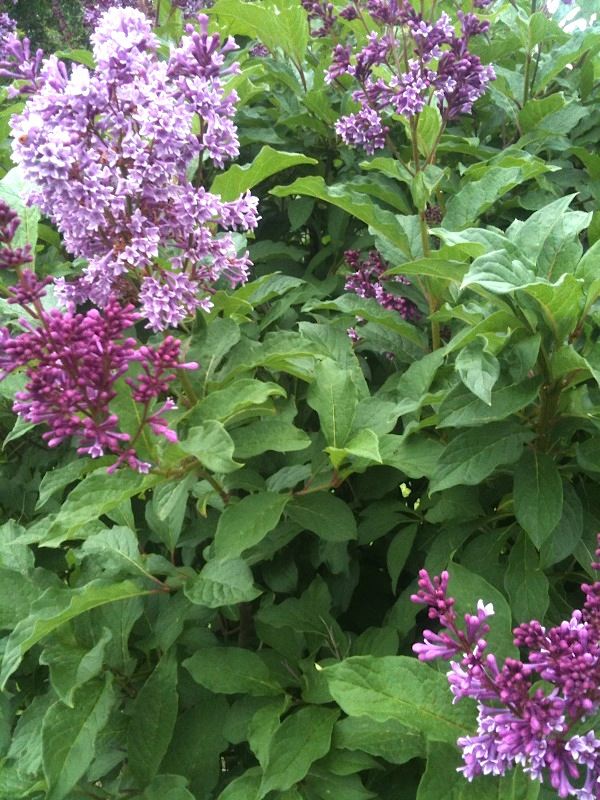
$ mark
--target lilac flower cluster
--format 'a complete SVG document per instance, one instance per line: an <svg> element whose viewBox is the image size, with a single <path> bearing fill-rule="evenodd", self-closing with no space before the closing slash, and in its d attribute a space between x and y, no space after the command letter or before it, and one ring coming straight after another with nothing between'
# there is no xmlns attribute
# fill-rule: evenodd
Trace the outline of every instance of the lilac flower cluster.
<svg viewBox="0 0 600 800"><path fill-rule="evenodd" d="M445 123L463 113L469 113L474 102L483 95L489 82L495 79L493 67L483 65L478 57L468 51L470 38L488 31L489 22L478 19L474 14L458 12L461 29L459 34L445 11L436 20L427 20L411 6L408 0L365 0L364 7L357 1L341 13L346 19L359 18L369 27L365 12L381 27L381 32L371 32L364 47L354 55L350 46L338 44L334 50L332 63L325 78L330 83L345 75L351 75L360 87L351 95L360 106L360 111L339 118L335 129L347 145L364 148L369 154L384 147L388 130L381 116L388 111L410 118L420 113L426 105L437 102Z"/></svg>
<svg viewBox="0 0 600 800"><path fill-rule="evenodd" d="M132 7L151 17L155 12L156 0L86 0L83 10L83 19L85 26L92 30L97 26L103 14L111 8L119 8ZM212 6L211 0L172 0L172 7L181 9L185 18L190 18L199 13L202 9Z"/></svg>
<svg viewBox="0 0 600 800"><path fill-rule="evenodd" d="M12 98L20 94L27 94L36 91L39 86L40 75L44 56L43 51L39 48L35 53L31 52L30 40L26 37L21 38L17 33L16 21L7 13L3 11L0 15L0 79L19 82L17 85L9 87L8 96Z"/></svg>
<svg viewBox="0 0 600 800"><path fill-rule="evenodd" d="M317 25L311 27L310 32L313 37L323 37L329 34L337 18L334 12L335 6L326 0L301 0L301 4L307 12L309 23L317 21Z"/></svg>
<svg viewBox="0 0 600 800"><path fill-rule="evenodd" d="M125 332L140 318L132 305L122 305L112 296L102 312L94 308L84 313L54 309L47 311L41 303L50 278L39 280L30 269L21 268L32 259L27 249L10 249L10 243L20 223L17 215L0 202L0 266L17 269L18 283L8 290L8 302L20 305L29 317L20 320L20 331L12 335L8 328L0 328L0 381L14 370L24 369L27 380L24 390L16 393L13 408L24 420L37 424L43 423L50 429L42 435L51 448L72 437L78 441L78 452L95 458L107 454L116 454L117 458L110 471L124 464L140 472L147 472L151 465L138 457L134 445L145 428L174 442L177 438L163 414L176 406L168 396L156 409L156 401L166 394L177 369L196 369L195 362L180 363L180 341L168 335L157 347L141 346ZM139 407L137 430L130 433L121 430L118 417L109 406L117 396L120 378L127 385L131 398ZM138 366L137 377L124 377L133 363Z"/></svg>
<svg viewBox="0 0 600 800"><path fill-rule="evenodd" d="M168 60L159 59L158 42L147 16L133 8L112 8L105 12L91 38L96 65L95 71L76 64L69 73L65 65L52 56L44 63L41 88L29 99L22 114L12 118L15 161L21 165L32 190L29 199L55 222L70 254L88 260L82 276L72 282L62 281L58 287L61 298L76 304L88 301L105 308L114 294L140 300L142 314L153 331L177 325L199 307L209 309L215 282L222 278L234 286L246 280L250 264L247 254L238 255L232 230L248 231L258 225L257 200L248 193L228 203L201 187L202 176L210 161L219 168L238 153L238 140L233 118L237 95L224 93L223 80L239 70L237 65L225 66L226 55L237 47L231 38L222 44L218 35L208 34L208 17L199 17L199 31L189 24L179 45L171 50Z"/></svg>
<svg viewBox="0 0 600 800"><path fill-rule="evenodd" d="M406 319L415 319L418 315L418 311L415 305L406 298L388 291L383 285L382 280L383 275L388 268L378 252L374 249L362 260L359 251L348 250L344 255L345 261L352 271L346 278L345 290L354 293L363 298L373 298L384 308L394 310ZM403 276L394 276L391 280L400 284L409 285L409 281Z"/></svg>
<svg viewBox="0 0 600 800"><path fill-rule="evenodd" d="M573 797L582 800L596 800L600 795L600 740L592 730L581 733L581 724L600 709L600 581L581 585L586 598L582 609L574 611L570 619L547 629L535 620L514 629L515 645L528 654L521 660L507 658L500 668L493 654L487 652L486 636L490 629L487 620L493 613L493 606L478 602L476 614L466 614L461 627L454 606L456 601L448 595L448 572L432 579L424 569L419 576L419 591L410 599L428 606L430 619L437 620L442 627L441 632L424 631L424 642L413 647L421 660L450 660L449 684L455 701L468 697L476 700L478 707L478 735L459 738L457 743L463 754L464 766L459 769L469 781L478 775L503 775L517 764L534 780L547 780L560 798ZM596 556L600 559L600 538ZM594 569L600 570L600 563L593 563ZM542 680L548 688L539 687Z"/></svg>

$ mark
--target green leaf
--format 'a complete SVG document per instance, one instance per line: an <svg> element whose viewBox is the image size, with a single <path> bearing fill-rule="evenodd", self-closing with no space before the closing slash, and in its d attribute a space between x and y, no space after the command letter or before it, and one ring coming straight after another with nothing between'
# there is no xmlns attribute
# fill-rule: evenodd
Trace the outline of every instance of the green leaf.
<svg viewBox="0 0 600 800"><path fill-rule="evenodd" d="M189 423L195 425L202 422L218 420L226 424L232 422L237 418L247 416L249 411L261 412L263 406L272 396L285 397L286 393L282 386L273 382L265 382L250 378L241 378L232 382L224 388L210 393L194 407L188 418Z"/></svg>
<svg viewBox="0 0 600 800"><path fill-rule="evenodd" d="M220 754L227 749L228 743L223 734L223 729L229 710L229 706L225 697L207 692L199 692L200 696L196 704L179 714L169 750L160 767L164 772L183 775L188 779L198 800L204 800L205 796L212 796L212 791L219 780L221 772Z"/></svg>
<svg viewBox="0 0 600 800"><path fill-rule="evenodd" d="M155 590L144 590L131 581L111 584L98 580L88 583L80 588L72 590L48 589L40 598L28 617L19 622L7 640L0 675L1 688L4 688L8 679L17 668L23 656L29 649L66 622L94 608L114 602L150 594Z"/></svg>
<svg viewBox="0 0 600 800"><path fill-rule="evenodd" d="M212 692L227 694L248 694L254 696L270 696L280 694L283 690L273 680L265 663L256 653L242 648L230 646L226 647L206 647L199 650L183 662L183 666L188 670L195 681Z"/></svg>
<svg viewBox="0 0 600 800"><path fill-rule="evenodd" d="M259 492L247 496L237 503L228 504L221 516L217 525L214 543L215 555L221 559L228 559L235 558L248 549L259 543L265 536L277 526L284 508L289 500L289 495L276 494L271 492Z"/></svg>
<svg viewBox="0 0 600 800"><path fill-rule="evenodd" d="M463 432L450 441L441 456L430 484L430 494L457 485L476 485L492 474L497 467L513 463L520 458L524 444L534 438L534 433L511 422L493 422L487 425Z"/></svg>
<svg viewBox="0 0 600 800"><path fill-rule="evenodd" d="M43 753L43 766L48 788L46 796L47 800L63 800L86 772L95 755L95 745L97 737L106 724L116 700L110 673L108 673L105 681L97 681L87 684L77 691L74 704L72 708L59 701L52 705L44 718L42 729Z"/></svg>
<svg viewBox="0 0 600 800"><path fill-rule="evenodd" d="M155 776L152 782L144 791L141 795L136 795L132 800L195 800L194 796L186 787L187 783L186 779L179 775L173 774L164 774Z"/></svg>
<svg viewBox="0 0 600 800"><path fill-rule="evenodd" d="M310 494L294 497L287 507L286 512L291 519L305 529L314 533L325 541L334 542L343 542L357 538L357 528L354 516L348 505L342 500L327 492L316 492Z"/></svg>
<svg viewBox="0 0 600 800"><path fill-rule="evenodd" d="M326 762L321 762L313 766L303 785L306 800L329 800L333 798L344 798L344 800L373 800L377 796L371 791L366 789L358 775L337 775L328 770ZM301 796L297 795L289 798L281 796L281 800L305 800Z"/></svg>
<svg viewBox="0 0 600 800"><path fill-rule="evenodd" d="M258 797L258 793L262 778L262 772L259 767L254 767L247 770L241 775L233 780L219 795L217 800L250 800Z"/></svg>
<svg viewBox="0 0 600 800"><path fill-rule="evenodd" d="M362 751L384 759L388 762L394 764L402 764L415 758L423 756L425 745L423 737L394 718L383 721L377 721L366 716L350 716L336 723L333 736L333 743L335 747Z"/></svg>
<svg viewBox="0 0 600 800"><path fill-rule="evenodd" d="M103 665L106 646L112 637L110 630L104 629L101 637L91 649L87 650L80 645L65 628L61 628L46 645L40 657L40 662L50 667L50 680L52 687L62 702L69 707L74 707L74 694L79 687L96 677L100 672Z"/></svg>
<svg viewBox="0 0 600 800"><path fill-rule="evenodd" d="M576 196L571 194L554 201L535 212L525 222L515 222L509 227L507 234L517 247L527 254L528 258L536 264L536 274L549 280L557 280L564 273L572 271L579 260L582 250L578 236L589 224L592 215L581 212L568 212L567 208Z"/></svg>
<svg viewBox="0 0 600 800"><path fill-rule="evenodd" d="M177 679L177 662L172 651L162 658L138 693L132 705L127 735L128 766L135 778L145 784L150 783L159 771L160 764L168 749L176 722L178 706Z"/></svg>
<svg viewBox="0 0 600 800"><path fill-rule="evenodd" d="M318 163L316 159L301 154L275 150L267 144L258 153L251 164L241 166L234 164L225 171L218 174L213 181L210 191L220 196L223 201L233 201L242 194L276 173L294 166L310 164L314 165ZM259 7L258 12L263 12Z"/></svg>
<svg viewBox="0 0 600 800"><path fill-rule="evenodd" d="M342 369L331 359L324 359L315 367L315 381L309 386L307 401L310 407L317 412L327 444L337 448L343 447L349 437L354 425L354 419L358 402L357 390L350 371Z"/></svg>
<svg viewBox="0 0 600 800"><path fill-rule="evenodd" d="M528 449L523 454L515 470L514 479L514 497L515 515L520 525L526 532L535 546L539 549L559 523L561 517L563 502L563 488L559 472L553 459L547 454Z"/></svg>
<svg viewBox="0 0 600 800"><path fill-rule="evenodd" d="M556 341L561 345L576 327L584 304L585 295L582 283L572 275L566 273L554 284L543 284L539 283L523 287L523 291L535 299L541 308L545 320Z"/></svg>
<svg viewBox="0 0 600 800"><path fill-rule="evenodd" d="M442 129L442 120L437 105L430 106L425 106L418 115L417 130L417 135L416 139L418 146L419 152L427 158L433 153Z"/></svg>
<svg viewBox="0 0 600 800"><path fill-rule="evenodd" d="M151 502L146 504L146 520L154 532L172 553L178 542L185 518L190 490L197 481L198 477L194 472L189 472L185 477L166 482L156 487L153 493Z"/></svg>
<svg viewBox="0 0 600 800"><path fill-rule="evenodd" d="M476 285L495 294L505 294L511 292L520 287L534 283L538 280L532 270L519 260L513 257L504 250L495 250L475 259L463 280L461 288Z"/></svg>
<svg viewBox="0 0 600 800"><path fill-rule="evenodd" d="M540 551L540 568L546 568L563 560L572 554L580 541L583 534L583 509L581 501L576 491L570 483L563 483L563 503L561 517L557 525L543 544Z"/></svg>
<svg viewBox="0 0 600 800"><path fill-rule="evenodd" d="M87 557L101 563L103 570L110 574L117 574L125 570L139 576L140 572L146 574L136 535L131 529L121 526L116 526L112 528L103 530L89 537L82 545L76 556L80 560Z"/></svg>
<svg viewBox="0 0 600 800"><path fill-rule="evenodd" d="M444 227L450 230L459 230L467 227L492 206L501 197L509 191L524 182L545 172L549 169L541 160L533 160L528 163L524 162L522 166L513 166L503 167L491 165L486 165L486 170L481 178L467 183L449 199L443 221ZM478 163L477 167L484 166Z"/></svg>
<svg viewBox="0 0 600 800"><path fill-rule="evenodd" d="M526 535L521 534L511 549L505 577L505 587L510 597L512 611L516 622L527 622L533 619L543 620L549 604L549 585L548 580L540 567L538 554L534 546Z"/></svg>
<svg viewBox="0 0 600 800"><path fill-rule="evenodd" d="M500 375L500 365L497 359L493 354L486 352L484 345L481 341L476 340L463 349L459 354L456 360L456 369L464 385L477 397L490 406L492 402L491 393L493 388Z"/></svg>
<svg viewBox="0 0 600 800"><path fill-rule="evenodd" d="M443 254L443 251L433 251L429 256L415 260L405 262L398 266L388 269L384 274L385 276L402 275L408 275L427 276L441 279L447 281L451 281L460 282L463 278L468 269L468 265L464 262L451 259Z"/></svg>
<svg viewBox="0 0 600 800"><path fill-rule="evenodd" d="M564 96L560 93L556 92L545 97L528 100L518 114L519 122L523 133L528 133L535 129L540 122L546 117L562 108L565 104Z"/></svg>
<svg viewBox="0 0 600 800"><path fill-rule="evenodd" d="M475 399L463 386L459 385L450 392L439 407L439 428L462 427L473 427L505 419L511 415L519 412L537 400L542 379L534 377L515 385L503 386L494 390L491 396L491 401L489 405L479 399Z"/></svg>
<svg viewBox="0 0 600 800"><path fill-rule="evenodd" d="M359 193L353 191L343 184L327 186L321 177L299 178L288 186L277 186L270 193L280 198L292 195L307 195L331 203L359 219L366 224L376 233L384 237L407 256L411 256L410 245L406 234L399 222L399 216L385 210Z"/></svg>
<svg viewBox="0 0 600 800"><path fill-rule="evenodd" d="M385 434L379 437L379 444L382 463L399 470L410 478L430 477L436 472L440 458L444 451L444 446L437 440L420 433L408 435Z"/></svg>
<svg viewBox="0 0 600 800"><path fill-rule="evenodd" d="M344 294L339 297L317 302L310 302L304 305L302 311L327 310L336 310L354 317L360 317L368 322L373 322L404 337L418 346L424 348L424 343L421 335L416 327L402 318L397 311L383 308L374 298L364 298L354 294Z"/></svg>
<svg viewBox="0 0 600 800"><path fill-rule="evenodd" d="M215 420L210 420L200 425L191 428L186 439L179 443L179 447L186 453L195 457L203 466L212 471L225 474L235 471L244 465L233 460L233 455L235 446L233 440L222 424Z"/></svg>
<svg viewBox="0 0 600 800"><path fill-rule="evenodd" d="M291 452L305 449L311 445L310 437L306 433L289 422L281 419L263 419L235 429L231 433L231 437L234 443L236 457L244 459L250 458L270 450L278 452Z"/></svg>
<svg viewBox="0 0 600 800"><path fill-rule="evenodd" d="M397 582L406 562L414 541L418 528L418 524L410 524L402 528L396 535L388 548L386 560L392 586L392 591L396 591Z"/></svg>
<svg viewBox="0 0 600 800"><path fill-rule="evenodd" d="M153 474L141 475L132 471L120 471L108 475L105 469L101 468L85 478L71 491L41 543L47 547L57 547L66 540L73 538L81 538L81 530L85 524L100 517L119 506L126 500L147 490L161 481L161 476Z"/></svg>
<svg viewBox="0 0 600 800"><path fill-rule="evenodd" d="M355 656L323 669L329 689L334 699L348 716L367 717L376 721L395 720L435 741L444 741L454 744L458 737L469 733L473 725L473 713L467 702L454 707L445 676L415 658L400 656L375 657L371 656Z"/></svg>
<svg viewBox="0 0 600 800"><path fill-rule="evenodd" d="M330 748L333 727L338 715L337 711L315 706L308 706L287 717L275 732L270 742L264 767L264 772L259 792L260 799L273 790L287 790L305 777L314 761L326 755Z"/></svg>
<svg viewBox="0 0 600 800"><path fill-rule="evenodd" d="M227 560L215 559L207 562L195 579L186 581L184 589L185 595L192 603L212 608L218 608L223 606L252 601L262 593L254 584L252 572L246 563L241 559L235 558Z"/></svg>
<svg viewBox="0 0 600 800"><path fill-rule="evenodd" d="M222 22L227 24L227 32L261 40L274 54L279 48L298 63L303 63L309 37L307 18L303 8L285 0L265 2L260 5L234 0L220 0L210 11Z"/></svg>
<svg viewBox="0 0 600 800"><path fill-rule="evenodd" d="M347 456L355 456L359 458L363 458L377 463L381 463L381 455L379 449L379 439L376 433L369 428L362 428L351 436L350 440L346 442L343 448L335 448L329 447L325 449L330 455L333 465L337 468Z"/></svg>
<svg viewBox="0 0 600 800"><path fill-rule="evenodd" d="M36 511L41 508L58 492L62 490L72 483L78 480L90 470L90 461L80 457L67 464L49 471L44 474L39 487L39 496L36 506Z"/></svg>

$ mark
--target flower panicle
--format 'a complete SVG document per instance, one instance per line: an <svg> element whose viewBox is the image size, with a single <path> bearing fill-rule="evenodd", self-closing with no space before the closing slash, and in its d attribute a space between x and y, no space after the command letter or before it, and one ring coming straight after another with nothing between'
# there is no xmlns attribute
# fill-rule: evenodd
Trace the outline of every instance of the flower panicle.
<svg viewBox="0 0 600 800"><path fill-rule="evenodd" d="M342 14L346 19L353 19L367 13L383 30L369 34L366 45L354 54L350 45L337 44L334 49L332 62L324 77L329 84L347 74L360 85L351 96L360 107L358 111L341 117L334 127L346 145L364 148L368 155L386 146L388 130L384 120L389 114L398 114L410 119L421 113L427 105L437 104L444 123L471 111L473 105L484 93L495 76L494 67L482 64L479 57L469 51L469 42L472 37L484 34L489 30L489 21L481 19L472 13L457 12L459 30L444 11L436 20L425 19L407 0L363 0L348 7ZM478 0L475 8L482 9L488 5L488 0Z"/></svg>
<svg viewBox="0 0 600 800"><path fill-rule="evenodd" d="M234 118L238 96L225 88L227 80L240 69L228 56L238 47L233 40L208 31L208 17L200 14L195 25L188 24L180 41L164 59L150 19L139 9L112 4L103 11L91 36L95 69L78 64L69 69L53 56L43 62L40 88L29 98L22 113L13 117L14 158L32 188L28 197L56 224L68 253L87 262L82 275L72 280L63 277L56 282L57 296L66 303L92 303L103 309L116 294L137 301L148 328L156 332L177 326L199 308L210 309L216 284L239 285L247 280L251 264L247 253L239 252L233 232L253 230L258 224L257 199L249 193L227 201L205 189L206 170L219 169L238 154L239 144Z"/></svg>
<svg viewBox="0 0 600 800"><path fill-rule="evenodd" d="M460 770L469 781L479 775L501 775L519 765L532 780L548 781L560 798L572 797L581 800L596 800L600 795L600 741L592 730L582 735L579 726L600 709L600 581L581 585L585 598L582 608L574 611L570 619L548 629L536 620L518 626L514 631L514 642L524 655L519 659L507 658L500 668L493 653L488 652L489 619L494 607L479 600L475 614L465 614L462 624L456 612L454 599L449 594L449 573L431 577L426 570L420 570L417 591L410 599L427 607L429 618L441 624L440 632L424 631L423 642L413 645L413 651L424 661L440 659L449 661L448 679L455 703L466 696L478 702L477 734L458 739L464 762ZM544 681L549 688L539 688L539 681ZM596 557L600 560L600 535ZM593 568L598 571L600 563L594 561Z"/></svg>

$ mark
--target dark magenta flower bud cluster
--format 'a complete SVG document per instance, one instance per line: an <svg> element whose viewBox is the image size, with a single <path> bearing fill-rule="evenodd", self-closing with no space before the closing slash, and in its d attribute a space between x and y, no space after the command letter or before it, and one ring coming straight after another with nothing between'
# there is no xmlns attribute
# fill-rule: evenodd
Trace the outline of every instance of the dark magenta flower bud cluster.
<svg viewBox="0 0 600 800"><path fill-rule="evenodd" d="M363 259L358 251L350 250L345 252L344 257L347 265L352 271L346 276L345 290L354 293L363 298L373 298L384 308L396 311L406 319L414 319L418 317L418 311L415 305L407 298L391 292L385 288L383 281L383 275L388 268L378 251L372 250ZM398 284L409 285L409 281L403 276L393 276L390 281Z"/></svg>
<svg viewBox="0 0 600 800"><path fill-rule="evenodd" d="M410 119L421 112L428 104L436 103L445 123L461 114L470 112L475 101L484 94L490 81L495 79L494 69L468 50L470 37L487 32L490 24L471 13L457 12L460 28L459 32L445 11L435 20L426 19L406 0L357 0L343 15L346 19L360 18L369 31L376 23L380 30L369 33L366 45L355 54L349 45L338 44L334 49L332 62L325 79L331 83L346 75L351 75L360 87L351 95L360 106L360 111L340 117L336 125L336 131L347 145L364 148L369 155L385 146L388 127L385 123L384 115L398 114Z"/></svg>
<svg viewBox="0 0 600 800"><path fill-rule="evenodd" d="M8 302L22 307L27 316L19 321L19 329L15 332L0 326L0 381L15 370L24 370L26 378L25 389L16 393L13 409L24 421L45 425L48 429L42 435L51 448L72 437L77 441L79 453L96 457L113 453L117 458L110 470L124 464L140 472L148 471L151 465L138 457L134 444L145 428L170 441L177 440L175 432L168 427L164 412L175 408L175 402L166 395L178 369L196 369L197 363L180 363L180 341L168 335L158 346L139 345L135 338L125 333L141 318L132 305L123 305L113 296L102 311L91 309L84 313L56 308L45 310L43 301L50 278L39 279L30 269L21 268L32 260L28 248L11 248L11 243L20 223L18 215L0 200L0 266L18 268L18 282L8 290ZM117 396L121 377L138 409L138 429L132 432L121 430L118 416L110 407ZM136 376L125 377L134 363L138 367Z"/></svg>
<svg viewBox="0 0 600 800"><path fill-rule="evenodd" d="M12 241L20 224L20 219L17 213L11 208L4 201L0 200L0 269L15 269L31 262L32 262L32 257L30 245L23 247L13 247Z"/></svg>
<svg viewBox="0 0 600 800"><path fill-rule="evenodd" d="M156 331L176 326L200 307L209 310L216 283L222 279L233 286L247 280L250 264L247 253L239 253L233 231L249 231L258 224L257 199L248 193L226 203L200 185L211 163L218 168L238 154L239 144L233 119L237 95L224 89L224 81L239 70L237 64L225 65L226 56L237 47L231 38L222 43L218 35L208 33L208 17L198 17L199 30L189 24L182 39L165 60L159 56L159 43L149 19L138 9L114 7L105 12L91 38L96 66L94 71L77 63L70 70L54 56L44 61L41 88L29 99L22 114L13 117L14 156L32 189L29 199L56 223L68 252L87 261L82 277L57 283L60 298L78 304L89 301L104 308L115 294L138 300L148 327Z"/></svg>
<svg viewBox="0 0 600 800"><path fill-rule="evenodd" d="M448 660L451 668L447 675L455 702L466 697L477 701L478 729L476 735L459 738L458 743L465 765L459 769L469 781L479 775L501 775L518 765L533 780L548 782L559 798L573 797L582 800L597 800L600 796L600 740L590 728L592 718L600 708L600 581L581 585L585 598L582 608L574 611L570 619L548 629L535 620L514 629L514 642L523 655L521 659L507 658L501 668L492 652L488 652L489 617L494 613L493 606L479 601L475 614L466 614L462 623L455 610L455 601L448 593L449 573L431 578L426 570L420 570L417 592L411 599L428 607L429 618L438 622L442 629L437 633L426 629L423 642L412 647L421 660ZM600 560L600 535L596 555ZM600 563L593 563L593 569L600 570Z"/></svg>

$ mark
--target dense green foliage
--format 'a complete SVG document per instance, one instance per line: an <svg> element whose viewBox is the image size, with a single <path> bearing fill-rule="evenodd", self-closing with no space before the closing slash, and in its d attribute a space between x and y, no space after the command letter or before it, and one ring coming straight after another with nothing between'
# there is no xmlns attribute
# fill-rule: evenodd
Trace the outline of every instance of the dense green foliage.
<svg viewBox="0 0 600 800"><path fill-rule="evenodd" d="M455 740L475 729L472 705L453 706L444 674L414 658L411 648L426 620L410 599L418 569L451 569L451 590L466 611L482 598L496 606L491 642L500 656L514 655L510 628L533 617L557 623L578 603L600 525L600 160L600 21L567 33L549 13L499 0L490 9L491 33L476 44L483 62L493 64L498 77L470 115L459 117L439 137L439 117L429 108L412 132L399 117L392 134L395 147L370 157L341 145L332 124L352 107L345 86L324 84L334 40L310 38L304 10L293 0L219 0L209 12L214 29L237 36L242 73L231 79L241 98L237 121L242 148L239 164L218 175L213 188L226 198L252 187L263 219L248 247L256 268L248 285L215 295L215 308L181 327L188 358L201 364L179 387L178 443L164 443L149 475L105 471L110 459L79 458L69 446L47 450L39 430L16 420L10 406L21 381L17 373L0 384L0 624L4 632L0 713L0 799L65 800L338 800L531 799L553 796L523 775L463 781ZM343 290L346 249L381 251L392 271L412 280L405 292L421 311L416 322ZM8 141L8 116L20 107L7 101L2 118L2 197L26 217L39 274L64 275L73 268L53 227L21 204ZM336 40L367 36L357 22L340 22ZM177 39L180 16L168 17L165 7L161 37ZM428 229L424 211L440 205L443 221ZM422 168L408 172L414 134ZM271 49L267 58L249 55L257 39ZM0 299L0 316L6 324L16 311ZM346 334L360 316L358 344Z"/></svg>

